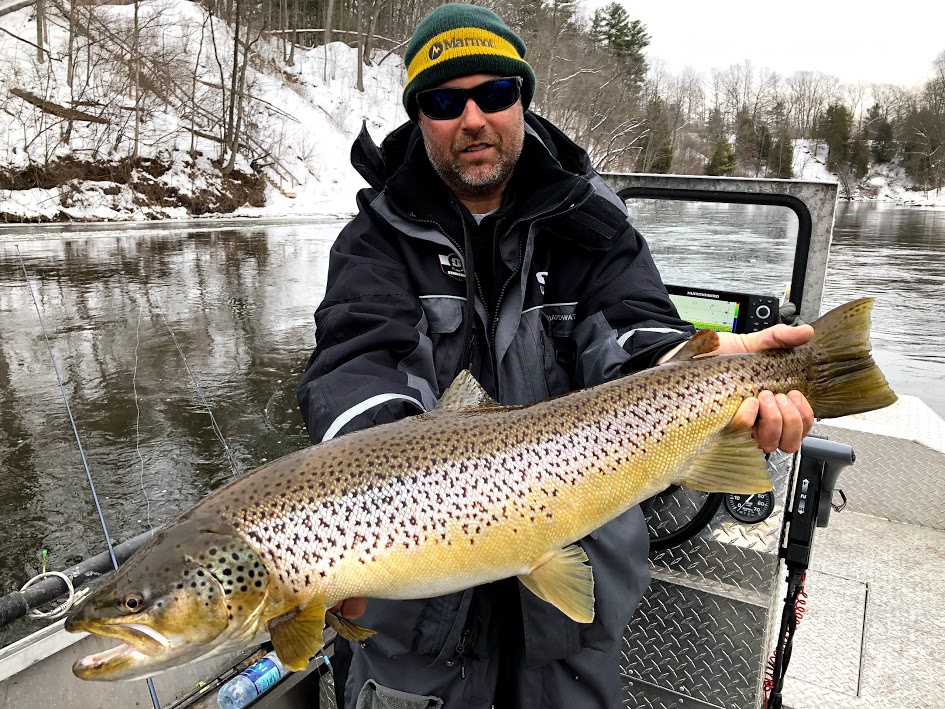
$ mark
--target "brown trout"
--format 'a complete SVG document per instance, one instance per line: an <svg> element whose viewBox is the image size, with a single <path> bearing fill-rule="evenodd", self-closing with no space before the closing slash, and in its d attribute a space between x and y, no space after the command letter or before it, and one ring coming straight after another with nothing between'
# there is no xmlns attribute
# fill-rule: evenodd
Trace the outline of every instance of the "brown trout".
<svg viewBox="0 0 945 709"><path fill-rule="evenodd" d="M669 364L530 406L497 406L468 372L459 376L432 412L329 440L260 467L215 492L163 529L71 613L65 628L119 639L120 647L77 661L73 672L82 679L114 680L138 678L270 637L280 658L291 670L301 670L321 648L325 621L344 637L360 641L373 632L325 610L350 597L406 599L436 596L512 576L577 622L591 622L594 614L593 573L576 541L672 483L710 492L755 493L771 489L764 456L746 431L729 425L741 402L763 390L805 393L817 417L847 415L887 406L897 399L869 354L870 298L843 305L815 322L812 342L795 349L699 358L717 347L717 334L702 330Z"/></svg>

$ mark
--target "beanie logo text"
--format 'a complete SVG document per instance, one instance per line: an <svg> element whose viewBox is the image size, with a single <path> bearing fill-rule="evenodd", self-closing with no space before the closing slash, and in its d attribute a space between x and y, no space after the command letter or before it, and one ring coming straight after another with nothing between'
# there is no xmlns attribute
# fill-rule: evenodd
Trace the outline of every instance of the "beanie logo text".
<svg viewBox="0 0 945 709"><path fill-rule="evenodd" d="M473 37L454 37L454 38L438 41L431 45L428 54L431 61L435 61L442 55L444 51L458 48L473 47L494 48L494 43L492 39L488 39Z"/></svg>
<svg viewBox="0 0 945 709"><path fill-rule="evenodd" d="M430 38L418 52L408 62L408 84L422 72L442 62L448 62L456 58L482 56L501 57L524 63L516 47L502 37L492 32L480 28L463 27L452 29Z"/></svg>

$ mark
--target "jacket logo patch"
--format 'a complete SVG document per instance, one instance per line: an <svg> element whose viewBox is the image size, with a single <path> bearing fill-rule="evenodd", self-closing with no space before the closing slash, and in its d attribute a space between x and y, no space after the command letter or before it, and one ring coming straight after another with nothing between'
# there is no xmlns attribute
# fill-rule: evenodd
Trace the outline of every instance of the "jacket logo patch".
<svg viewBox="0 0 945 709"><path fill-rule="evenodd" d="M539 289L541 294L544 295L545 291L545 283L549 272L540 271L535 274L537 280L539 284Z"/></svg>
<svg viewBox="0 0 945 709"><path fill-rule="evenodd" d="M454 254L440 254L439 258L441 269L445 275L458 280L465 280L465 274L462 261L458 255Z"/></svg>

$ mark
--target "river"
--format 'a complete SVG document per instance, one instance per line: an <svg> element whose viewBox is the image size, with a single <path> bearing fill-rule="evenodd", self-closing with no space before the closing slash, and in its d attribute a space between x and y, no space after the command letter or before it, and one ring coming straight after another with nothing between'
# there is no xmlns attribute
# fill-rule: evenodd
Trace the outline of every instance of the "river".
<svg viewBox="0 0 945 709"><path fill-rule="evenodd" d="M205 222L19 227L0 229L0 476L0 594L18 588L41 568L41 550L47 549L49 568L63 569L105 548L78 447L50 360L32 296L36 298L110 532L118 541L162 524L238 473L306 445L293 393L315 340L312 313L324 293L329 249L340 222ZM945 211L842 203L838 209L824 302L825 308L865 294L877 297L872 336L877 358L898 393L916 395L945 417L945 333L937 307L945 282ZM789 279L797 219L785 208L643 202L632 205L637 225L646 235L667 282L780 295ZM0 631L0 645L36 627L30 620ZM214 422L232 454L228 457Z"/></svg>

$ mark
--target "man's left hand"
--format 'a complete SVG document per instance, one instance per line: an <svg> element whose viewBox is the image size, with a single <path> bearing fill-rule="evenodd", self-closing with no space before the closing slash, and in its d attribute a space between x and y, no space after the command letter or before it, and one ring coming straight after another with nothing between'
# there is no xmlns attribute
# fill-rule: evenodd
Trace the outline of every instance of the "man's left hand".
<svg viewBox="0 0 945 709"><path fill-rule="evenodd" d="M733 424L752 428L752 436L764 452L769 453L778 449L790 454L799 450L803 439L810 431L814 422L814 413L807 399L801 392L794 390L786 394L763 391L757 396L746 399L735 414ZM720 333L720 347L712 355L749 353L781 348L792 348L804 344L810 340L814 332L808 324L794 327L780 324L758 332L746 334Z"/></svg>
<svg viewBox="0 0 945 709"><path fill-rule="evenodd" d="M769 391L761 391L758 396L746 399L735 414L733 424L752 428L752 437L766 454L778 449L788 453L799 451L803 439L810 431L814 422L814 413L807 399L801 392L795 390L787 393L775 394ZM781 348L792 348L807 343L813 335L813 329L808 324L794 327L780 324L758 332L747 334L719 333L720 347L711 355L749 353Z"/></svg>

